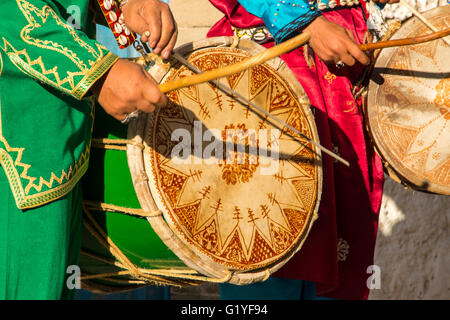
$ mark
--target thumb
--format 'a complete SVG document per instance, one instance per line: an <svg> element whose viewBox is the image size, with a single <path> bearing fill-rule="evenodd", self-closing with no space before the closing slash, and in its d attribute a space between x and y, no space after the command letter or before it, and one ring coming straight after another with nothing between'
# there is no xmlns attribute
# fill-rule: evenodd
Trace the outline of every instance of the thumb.
<svg viewBox="0 0 450 320"><path fill-rule="evenodd" d="M152 76L145 71L145 78L143 79L142 90L142 96L144 100L156 107L164 107L168 105L169 100L165 94L160 90L158 84Z"/></svg>

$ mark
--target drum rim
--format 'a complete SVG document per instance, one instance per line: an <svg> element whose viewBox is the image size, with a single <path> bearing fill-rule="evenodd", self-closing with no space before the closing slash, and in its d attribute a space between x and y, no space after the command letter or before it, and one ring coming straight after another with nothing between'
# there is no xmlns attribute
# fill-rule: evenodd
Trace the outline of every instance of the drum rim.
<svg viewBox="0 0 450 320"><path fill-rule="evenodd" d="M161 237L163 242L187 265L197 271L215 278L231 277L226 282L241 284L264 280L267 276L280 268L297 252L301 249L318 215L318 211L322 194L323 178L323 170L320 150L316 149L317 159L317 194L314 209L310 214L305 231L300 237L300 241L278 260L266 266L262 269L252 269L243 271L227 269L225 265L215 262L208 256L195 247L191 247L172 230L162 216L147 218L157 234ZM150 187L139 174L145 167L142 150L130 144L127 150L129 165L132 177L136 181L135 186L137 195L143 209L153 211L159 210L151 193ZM235 39L231 37L216 37L188 43L175 50L182 55L207 47L230 46ZM304 92L304 90L292 72L280 58L272 59L269 63L277 72L281 72L283 77L291 88L299 101L299 93ZM143 142L144 138L142 133L146 130L150 115L144 115L135 122L130 124L128 130L128 138ZM319 142L319 135L312 111L308 108L302 108L311 129L312 136ZM249 40L241 40L237 48L248 48L254 50L263 51L265 48ZM159 83L165 74L160 79L156 79Z"/></svg>
<svg viewBox="0 0 450 320"><path fill-rule="evenodd" d="M376 101L378 91L380 87L373 81L369 81L367 100L365 110L367 114L366 116L367 128L371 139L374 143L376 149L382 159L384 167L388 166L396 174L403 184L419 191L446 195L450 195L450 186L446 186L423 179L419 177L410 169L397 165L398 160L393 158L388 148L380 137L379 131L375 131L379 123L376 119L377 117L376 109L369 106L374 105L373 101ZM373 68L384 68L391 59L397 48L386 48L381 51ZM404 38L406 30L413 28L416 25L422 25L418 18L412 17L401 26L390 39L397 39ZM450 5L434 8L422 14L427 18L431 18L441 13L445 14L450 12ZM408 173L414 173L412 176Z"/></svg>

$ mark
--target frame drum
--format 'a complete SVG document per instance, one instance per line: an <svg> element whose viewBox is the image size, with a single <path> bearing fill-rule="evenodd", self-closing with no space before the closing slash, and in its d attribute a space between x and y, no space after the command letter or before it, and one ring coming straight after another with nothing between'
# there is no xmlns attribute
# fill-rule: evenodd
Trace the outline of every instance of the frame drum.
<svg viewBox="0 0 450 320"><path fill-rule="evenodd" d="M417 190L446 195L450 194L450 48L442 39L410 46L387 48L381 51L374 66L368 89L366 112L368 129L378 152L383 159L389 175L398 182ZM415 16L403 24L391 39L407 38L430 33L429 29ZM439 29L447 28L450 24L450 6L442 6L426 12L423 15Z"/></svg>

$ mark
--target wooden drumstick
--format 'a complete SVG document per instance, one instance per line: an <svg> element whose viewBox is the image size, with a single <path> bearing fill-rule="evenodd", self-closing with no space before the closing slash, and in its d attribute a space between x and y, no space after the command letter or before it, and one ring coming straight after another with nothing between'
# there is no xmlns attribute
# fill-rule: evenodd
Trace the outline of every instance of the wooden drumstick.
<svg viewBox="0 0 450 320"><path fill-rule="evenodd" d="M448 28L443 30L426 35L416 37L412 38L407 38L394 40L382 41L374 43L362 44L358 47L363 51L369 51L377 49L381 49L391 47L411 45L432 41L450 35L450 28Z"/></svg>
<svg viewBox="0 0 450 320"><path fill-rule="evenodd" d="M430 29L434 32L438 32L439 30L426 18L418 11L405 0L400 0L399 3L406 7L421 21ZM444 38L441 39L448 45L450 45L450 41Z"/></svg>
<svg viewBox="0 0 450 320"><path fill-rule="evenodd" d="M234 74L256 66L276 57L293 50L309 41L310 37L310 33L304 32L299 35L287 41L268 49L261 53L246 59L236 64L230 65L220 69L213 70L203 73L167 82L159 86L160 90L165 93L186 87L199 84ZM362 51L367 51L389 47L411 45L430 41L444 37L450 34L450 28L427 35L418 37L386 41L370 44L363 44L359 46Z"/></svg>
<svg viewBox="0 0 450 320"><path fill-rule="evenodd" d="M184 78L178 79L160 85L159 88L164 93L189 86L206 82L234 74L259 65L271 59L293 50L308 42L310 38L310 33L304 32L299 35L271 48L264 51L252 57L246 59L238 63L214 70Z"/></svg>

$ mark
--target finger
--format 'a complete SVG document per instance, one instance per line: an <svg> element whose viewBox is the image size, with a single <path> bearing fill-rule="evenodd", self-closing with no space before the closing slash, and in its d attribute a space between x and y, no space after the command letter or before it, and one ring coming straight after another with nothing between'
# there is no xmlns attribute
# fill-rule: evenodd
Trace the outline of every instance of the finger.
<svg viewBox="0 0 450 320"><path fill-rule="evenodd" d="M125 11L124 12L124 18L125 24L130 31L135 32L142 36L148 29L148 25L146 22L140 15L136 14L132 14ZM126 17L125 13L127 13Z"/></svg>
<svg viewBox="0 0 450 320"><path fill-rule="evenodd" d="M321 61L322 61L327 64L336 64L339 60L339 56L329 54L331 55L318 55Z"/></svg>
<svg viewBox="0 0 450 320"><path fill-rule="evenodd" d="M358 61L362 64L364 65L368 65L370 62L370 60L368 56L361 50L359 48L355 43L349 43L347 47L348 52Z"/></svg>
<svg viewBox="0 0 450 320"><path fill-rule="evenodd" d="M168 46L170 41L171 41L173 36L177 29L176 30L176 25L174 20L170 11L167 11L163 10L161 16L161 35L159 40L155 48L155 53L158 53L166 50L170 50L169 52L173 49Z"/></svg>
<svg viewBox="0 0 450 320"><path fill-rule="evenodd" d="M353 33L349 30L345 28L344 29L348 37L350 38L352 42L356 43L355 37L354 37Z"/></svg>
<svg viewBox="0 0 450 320"><path fill-rule="evenodd" d="M150 113L154 112L155 108L155 105L154 105L145 99L142 99L138 104L138 109L146 113Z"/></svg>
<svg viewBox="0 0 450 320"><path fill-rule="evenodd" d="M156 54L160 53L154 50L161 37L161 18L160 11L156 12L147 8L144 13L145 15L145 21L148 27L145 29L150 31L150 35L148 38L148 42L149 46L153 49L155 54Z"/></svg>
<svg viewBox="0 0 450 320"><path fill-rule="evenodd" d="M166 95L161 92L157 86L148 86L148 87L144 89L143 94L144 98L156 107L160 107L161 108L167 106L167 105L169 101ZM149 111L152 112L153 110Z"/></svg>
<svg viewBox="0 0 450 320"><path fill-rule="evenodd" d="M345 30L349 38L349 40L346 44L348 53L350 53L353 57L354 58L362 64L364 65L368 65L370 63L370 59L365 55L363 51L359 49L353 34L350 30L346 29Z"/></svg>
<svg viewBox="0 0 450 320"><path fill-rule="evenodd" d="M122 121L126 119L128 115L137 110L138 109L134 106L135 107L120 108L115 111L110 112L112 111L110 110L106 112L109 114L116 119L120 121Z"/></svg>
<svg viewBox="0 0 450 320"><path fill-rule="evenodd" d="M122 122L124 122L127 118L131 117L129 115L133 112L139 109L135 108L132 112L127 113L123 113L115 117L118 120Z"/></svg>
<svg viewBox="0 0 450 320"><path fill-rule="evenodd" d="M146 30L141 36L141 42L148 42L149 36L150 38L151 32L148 30Z"/></svg>
<svg viewBox="0 0 450 320"><path fill-rule="evenodd" d="M347 52L345 53L340 55L340 61L341 61L347 66L353 66L355 64L355 60L352 56L352 55ZM336 65L338 61L335 61Z"/></svg>
<svg viewBox="0 0 450 320"><path fill-rule="evenodd" d="M177 29L172 35L172 36L169 42L162 52L162 55L164 59L168 59L175 46L177 39L178 33Z"/></svg>
<svg viewBox="0 0 450 320"><path fill-rule="evenodd" d="M161 108L165 107L168 103L168 99L161 91L157 90L155 90L155 87L148 87L143 90L143 98L138 104L138 108L143 111L147 113L150 113L154 111L156 107Z"/></svg>

